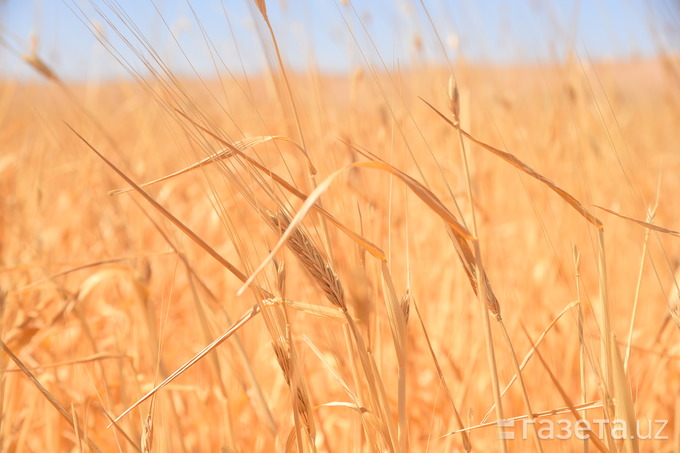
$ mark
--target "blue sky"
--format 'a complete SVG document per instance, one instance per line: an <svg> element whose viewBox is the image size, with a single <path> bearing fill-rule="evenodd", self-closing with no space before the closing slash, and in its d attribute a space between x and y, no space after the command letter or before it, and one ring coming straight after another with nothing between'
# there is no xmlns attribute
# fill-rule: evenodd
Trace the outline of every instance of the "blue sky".
<svg viewBox="0 0 680 453"><path fill-rule="evenodd" d="M680 41L680 11L675 0L477 0L423 0L452 59L461 57L478 62L501 63L532 63L560 59L571 49L595 59L654 55L660 51L677 52ZM364 63L364 58L375 65L382 59L388 66L442 61L442 52L419 0L354 0L351 8L340 0L267 0L268 11L286 62L294 68L304 69L311 62L326 71L344 72ZM264 68L266 58L256 30L263 25L250 0L193 0L193 13L186 0L117 0L117 4L144 35L154 49L175 72L190 72L188 61L203 75L214 71L201 26L210 38L211 45L229 70L240 73L242 63L247 71L254 72ZM0 36L5 43L0 48L0 76L25 77L32 72L17 56L29 52L32 36L37 39L38 54L64 78L77 79L124 76L125 72L98 42L82 21L83 17L104 27L104 34L124 57L133 60L131 52L95 10L101 8L108 19L116 17L108 6L113 0L0 0Z"/></svg>

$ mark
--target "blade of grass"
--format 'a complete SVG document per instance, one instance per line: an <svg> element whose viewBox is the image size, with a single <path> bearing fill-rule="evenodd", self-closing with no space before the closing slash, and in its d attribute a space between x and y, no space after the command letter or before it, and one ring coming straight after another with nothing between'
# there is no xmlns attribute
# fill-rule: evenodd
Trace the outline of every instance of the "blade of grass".
<svg viewBox="0 0 680 453"><path fill-rule="evenodd" d="M3 350L17 366L21 371L35 386L46 399L81 437L84 438L88 445L93 451L100 452L102 451L92 439L84 433L81 427L79 426L71 415L55 397L47 390L33 374L18 356L6 345L4 341L0 340L0 346Z"/></svg>
<svg viewBox="0 0 680 453"><path fill-rule="evenodd" d="M258 305L254 305L241 316L229 329L200 351L192 358L174 372L133 404L117 417L112 424L116 423L122 418L175 379L199 361L230 337L244 325L259 313L260 309Z"/></svg>
<svg viewBox="0 0 680 453"><path fill-rule="evenodd" d="M224 148L184 168L169 174L145 183L139 184L139 187L144 188L176 177L201 168L224 159L228 159L236 154L231 148L235 148L243 151L259 144L274 140L280 140L294 143L290 138L282 136L262 136L247 138L234 143L228 148ZM129 192L135 190L134 186L127 188L110 191L109 194L113 196Z"/></svg>
<svg viewBox="0 0 680 453"><path fill-rule="evenodd" d="M557 389L564 402L567 404L569 411L577 421L581 418L577 410L577 406L574 405L557 378L552 371L536 346L531 339L531 337L525 327L522 325L524 332L535 351L537 357L548 374L551 380ZM594 444L597 449L603 452L607 452L609 451L599 439L596 433L591 430L588 424L584 428L588 435L588 439Z"/></svg>
<svg viewBox="0 0 680 453"><path fill-rule="evenodd" d="M601 206L595 205L598 209L604 210L609 213L649 229L676 237L680 237L680 232L656 225L652 223L644 221L631 217L618 213L617 212Z"/></svg>
<svg viewBox="0 0 680 453"><path fill-rule="evenodd" d="M602 222L585 208L581 202L550 180L534 170L516 157L511 154L496 148L481 141L462 129L456 124L450 120L442 113L428 102L422 98L420 99L433 110L452 127L460 131L462 135L483 148L491 152L528 175L538 180L547 186L556 193L578 212L588 221L599 229L603 228Z"/></svg>

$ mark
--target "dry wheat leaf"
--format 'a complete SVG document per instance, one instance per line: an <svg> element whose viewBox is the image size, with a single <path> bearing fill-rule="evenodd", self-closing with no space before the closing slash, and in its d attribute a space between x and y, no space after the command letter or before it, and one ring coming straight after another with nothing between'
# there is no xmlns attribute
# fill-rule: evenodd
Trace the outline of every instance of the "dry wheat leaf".
<svg viewBox="0 0 680 453"><path fill-rule="evenodd" d="M293 142L290 138L283 136L259 136L244 139L233 143L232 148L226 147L202 159L197 162L177 171L145 183L139 184L139 187L144 188L162 182L222 160L227 159L235 155L233 148L244 151L257 145L263 143L276 140ZM129 192L135 190L132 186L127 188L110 191L109 195L113 196Z"/></svg>
<svg viewBox="0 0 680 453"><path fill-rule="evenodd" d="M230 337L249 321L255 317L260 311L259 305L255 305L249 309L226 331L211 343L198 352L193 358L188 361L142 397L120 414L109 426L116 424L122 418L160 390L172 382L172 381L194 365L209 353Z"/></svg>
<svg viewBox="0 0 680 453"><path fill-rule="evenodd" d="M307 303L288 299L282 300L277 298L275 299L267 299L262 303L266 306L275 306L283 304L295 310L315 316L337 321L346 322L346 317L338 310L339 309L321 306L317 304Z"/></svg>
<svg viewBox="0 0 680 453"><path fill-rule="evenodd" d="M487 427L496 426L497 422L495 421L491 421L449 432L443 435L442 437L446 437ZM562 408L542 411L533 414L535 419L537 419L571 412L570 407L564 407ZM595 409L599 408L603 406L601 401L591 401L591 402L574 405L573 408L580 411ZM506 418L504 421L508 422L524 420L528 419L528 415L522 415L520 416Z"/></svg>
<svg viewBox="0 0 680 453"><path fill-rule="evenodd" d="M548 374L551 380L554 384L563 400L567 405L570 413L573 415L576 420L579 420L581 417L571 399L566 391L560 383L559 380L552 371L538 349L528 333L524 325L521 326L525 334L530 342L537 357ZM588 439L594 444L597 449L603 452L607 452L608 450L600 440L596 433L595 433L587 426L583 429L588 435Z"/></svg>
<svg viewBox="0 0 680 453"><path fill-rule="evenodd" d="M461 134L476 144L498 156L505 161L532 177L538 180L547 186L561 197L587 220L599 229L603 228L602 222L585 208L585 206L576 198L550 180L533 169L512 154L501 150L485 143L465 131L457 124L448 119L445 115L425 100L420 98L425 103L451 126L460 131Z"/></svg>
<svg viewBox="0 0 680 453"><path fill-rule="evenodd" d="M17 366L22 373L27 377L42 394L45 398L60 414L69 424L74 430L78 431L78 435L83 436L91 449L96 452L100 452L102 451L92 439L82 429L76 422L73 417L64 407L56 397L45 388L24 363L1 339L0 342L0 346L4 351Z"/></svg>
<svg viewBox="0 0 680 453"><path fill-rule="evenodd" d="M93 152L115 172L130 185L141 195L159 212L189 237L193 241L209 254L241 281L246 281L246 276L239 269L224 258L212 247L194 232L147 193L120 169L102 154L70 125L66 124L77 137ZM259 290L267 298L271 298L270 294L263 290Z"/></svg>
<svg viewBox="0 0 680 453"><path fill-rule="evenodd" d="M666 234L668 234L676 237L680 237L680 232L675 231L644 221L631 217L621 214L607 208L598 205L594 205L595 207L605 211L609 213L624 219L640 225L646 228Z"/></svg>
<svg viewBox="0 0 680 453"><path fill-rule="evenodd" d="M175 112L203 132L207 134L233 152L239 155L251 163L255 163L249 157L242 152L243 151L233 144L222 138L214 132L192 119L183 112L175 108ZM276 140L286 141L292 144L302 153L306 160L311 175L316 175L316 170L304 148L296 142L288 137L282 136L270 136L272 137L276 137ZM264 168L264 173L269 173L268 169ZM250 139L245 139L242 141L249 140Z"/></svg>

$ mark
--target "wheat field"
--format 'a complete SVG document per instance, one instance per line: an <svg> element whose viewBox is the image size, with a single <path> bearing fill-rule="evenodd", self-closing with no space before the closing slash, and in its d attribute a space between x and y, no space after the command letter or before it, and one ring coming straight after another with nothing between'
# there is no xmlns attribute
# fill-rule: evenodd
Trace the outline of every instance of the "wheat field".
<svg viewBox="0 0 680 453"><path fill-rule="evenodd" d="M680 322L675 274L680 262L680 178L678 61L671 56L596 62L575 54L556 64L498 65L458 61L388 68L370 64L342 75L295 70L278 58L276 24L270 24L264 0L254 2L271 56L270 71L245 77L223 72L200 79L176 74L158 52L140 56L147 72L131 69L134 80L66 82L52 65L35 55L23 56L36 78L0 81L0 281L2 358L0 372L0 451L345 452L392 451L680 451Z"/></svg>

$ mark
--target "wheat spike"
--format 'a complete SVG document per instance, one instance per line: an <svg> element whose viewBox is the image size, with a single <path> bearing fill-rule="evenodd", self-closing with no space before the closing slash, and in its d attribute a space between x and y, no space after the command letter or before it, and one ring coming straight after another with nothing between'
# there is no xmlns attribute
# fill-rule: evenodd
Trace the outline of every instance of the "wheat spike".
<svg viewBox="0 0 680 453"><path fill-rule="evenodd" d="M339 308L346 309L344 293L340 280L330 264L323 256L307 235L300 228L296 228L290 237L287 243L289 247L301 261L305 268L315 280L331 303ZM282 211L275 213L268 210L265 217L272 227L277 231L281 233L285 231L290 224L290 217Z"/></svg>

